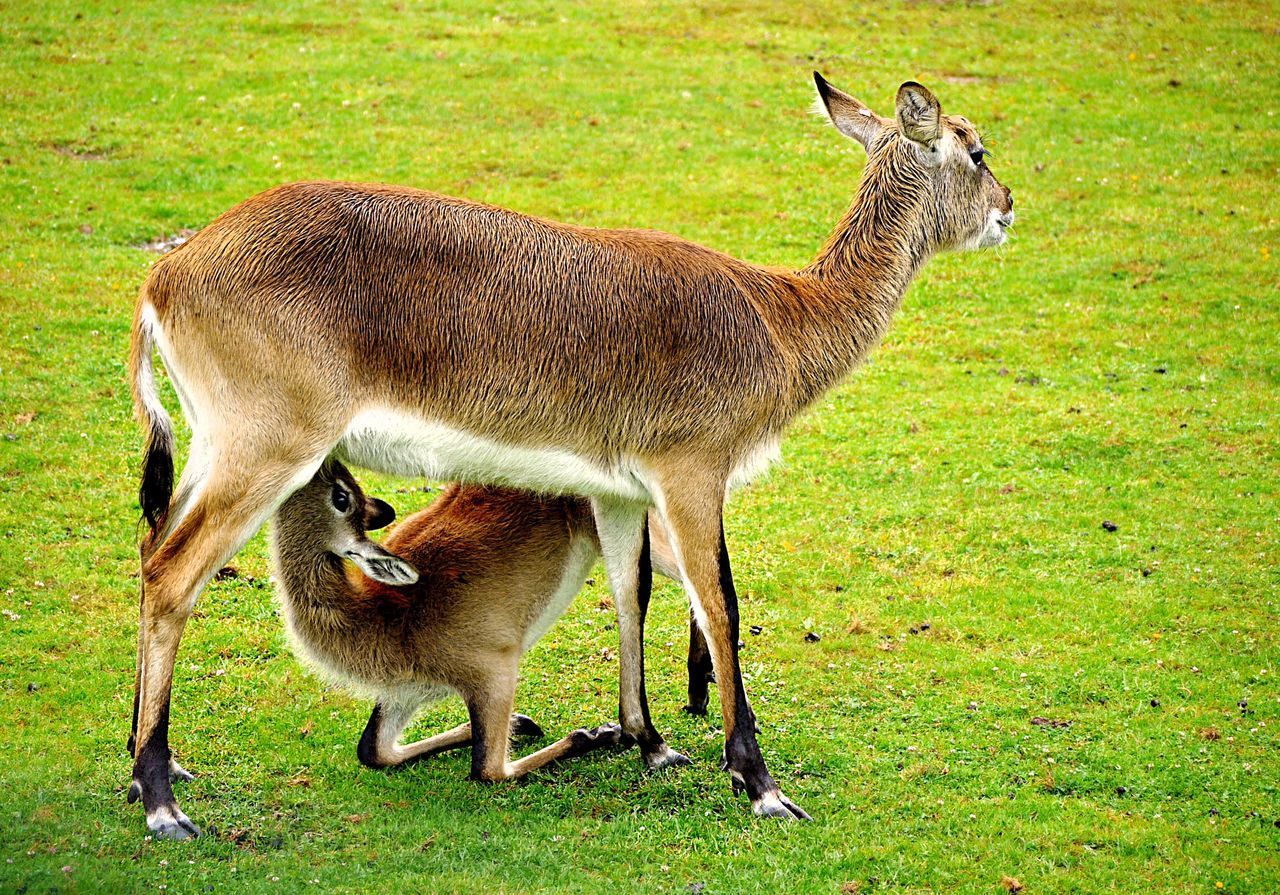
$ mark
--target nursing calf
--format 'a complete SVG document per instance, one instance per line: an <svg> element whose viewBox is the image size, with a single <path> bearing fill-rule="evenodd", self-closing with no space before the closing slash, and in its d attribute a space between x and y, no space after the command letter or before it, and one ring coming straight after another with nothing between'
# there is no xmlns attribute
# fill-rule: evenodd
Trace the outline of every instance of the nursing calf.
<svg viewBox="0 0 1280 895"><path fill-rule="evenodd" d="M575 731L557 742L514 762L508 756L510 733L541 735L532 719L512 714L520 658L554 622L580 590L600 551L589 505L585 501L489 487L452 485L433 504L407 518L380 546L365 533L391 523L395 511L383 501L367 497L344 465L330 460L277 510L273 532L273 552L283 612L291 642L308 665L339 686L376 702L357 750L360 762L371 767L396 766L470 744L472 751L471 777L488 781L520 777L551 762L636 741L615 723ZM420 707L450 691L462 696L470 722L412 744L400 744L401 735ZM663 541L659 540L659 568L670 568Z"/></svg>

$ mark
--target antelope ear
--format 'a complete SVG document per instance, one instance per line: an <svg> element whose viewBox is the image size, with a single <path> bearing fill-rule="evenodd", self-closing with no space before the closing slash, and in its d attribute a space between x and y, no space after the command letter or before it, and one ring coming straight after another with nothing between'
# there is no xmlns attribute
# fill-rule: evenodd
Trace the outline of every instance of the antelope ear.
<svg viewBox="0 0 1280 895"><path fill-rule="evenodd" d="M396 513L393 507L384 501L376 498L368 498L366 502L365 519L365 531L377 530L385 527L395 520Z"/></svg>
<svg viewBox="0 0 1280 895"><path fill-rule="evenodd" d="M909 81L901 85L897 94L896 105L896 117L902 133L911 140L931 148L941 138L942 132L941 111L939 102L931 92L917 82Z"/></svg>
<svg viewBox="0 0 1280 895"><path fill-rule="evenodd" d="M821 74L815 71L813 75L818 94L818 104L815 110L826 115L838 131L860 143L866 149L882 124L882 120L861 102L833 86L823 78Z"/></svg>
<svg viewBox="0 0 1280 895"><path fill-rule="evenodd" d="M413 566L371 541L366 539L359 542L345 552L344 556L353 561L362 572L372 579L391 586L406 586L417 582L420 574Z"/></svg>

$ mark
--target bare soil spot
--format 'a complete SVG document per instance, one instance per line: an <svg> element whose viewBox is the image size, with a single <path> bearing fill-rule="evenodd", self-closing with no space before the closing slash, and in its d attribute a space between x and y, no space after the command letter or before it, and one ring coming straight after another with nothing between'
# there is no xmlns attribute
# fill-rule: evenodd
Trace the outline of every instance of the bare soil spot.
<svg viewBox="0 0 1280 895"><path fill-rule="evenodd" d="M136 245L136 248L160 254L166 253L182 245L195 235L198 231L191 228L184 228L174 233L166 236L158 236L148 241Z"/></svg>

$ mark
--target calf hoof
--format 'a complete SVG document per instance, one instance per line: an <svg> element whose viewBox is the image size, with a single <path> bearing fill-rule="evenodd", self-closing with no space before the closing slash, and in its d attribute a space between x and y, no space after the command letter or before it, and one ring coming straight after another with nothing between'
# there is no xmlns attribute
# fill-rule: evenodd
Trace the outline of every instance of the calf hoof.
<svg viewBox="0 0 1280 895"><path fill-rule="evenodd" d="M575 747L586 749L596 749L617 746L629 746L634 743L634 739L624 732L618 723L608 723L592 729L582 728L574 731L569 735Z"/></svg>
<svg viewBox="0 0 1280 895"><path fill-rule="evenodd" d="M545 736L544 730L531 718L523 714L515 713L511 719L511 735L517 737L540 738Z"/></svg>
<svg viewBox="0 0 1280 895"><path fill-rule="evenodd" d="M646 769L650 771L658 771L666 768L686 766L691 765L691 760L686 756L672 749L663 742L659 747L645 753L643 759Z"/></svg>
<svg viewBox="0 0 1280 895"><path fill-rule="evenodd" d="M683 707L683 711L687 714L697 716L706 716L708 712L708 701L704 699L700 702L696 703L691 701Z"/></svg>

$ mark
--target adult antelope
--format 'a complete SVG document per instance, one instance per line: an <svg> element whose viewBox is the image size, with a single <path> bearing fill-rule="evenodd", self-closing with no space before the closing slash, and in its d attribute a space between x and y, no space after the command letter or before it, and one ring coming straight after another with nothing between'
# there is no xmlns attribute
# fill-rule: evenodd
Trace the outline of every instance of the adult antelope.
<svg viewBox="0 0 1280 895"><path fill-rule="evenodd" d="M140 499L151 530L144 542L132 798L141 797L153 832L180 837L198 832L173 798L167 728L172 673L181 632L204 583L332 453L354 465L402 474L465 479L590 497L620 622L620 721L652 768L681 760L647 720L641 639L644 602L638 571L647 509L654 506L672 545L682 580L709 645L724 720L726 768L759 815L807 818L777 787L763 761L739 668L737 604L721 518L727 488L761 471L776 455L785 425L845 375L881 337L916 271L935 250L999 245L1013 219L1011 196L986 167L979 135L964 118L943 115L933 94L913 81L901 85L894 119L883 118L815 74L820 99L833 125L867 149L868 161L854 201L814 260L800 271L759 267L658 231L588 229L537 219L494 207L400 187L323 182L278 186L235 207L154 266L139 296L133 327L131 366L138 408L149 433ZM193 432L190 456L172 498L172 430L153 381L152 347L165 362Z"/></svg>

